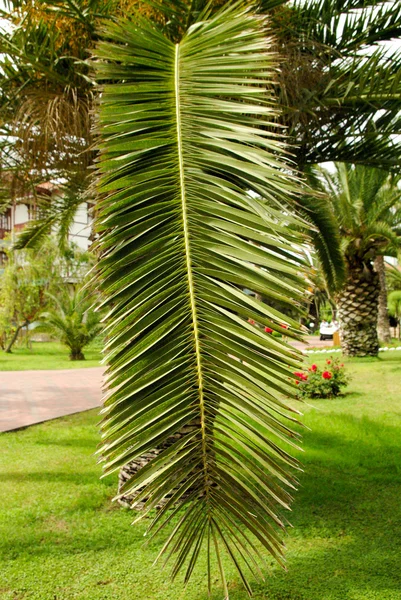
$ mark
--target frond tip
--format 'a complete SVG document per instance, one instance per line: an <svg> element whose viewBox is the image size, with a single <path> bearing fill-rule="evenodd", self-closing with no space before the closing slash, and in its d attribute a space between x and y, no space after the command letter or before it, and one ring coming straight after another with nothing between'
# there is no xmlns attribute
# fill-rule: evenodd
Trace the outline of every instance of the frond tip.
<svg viewBox="0 0 401 600"><path fill-rule="evenodd" d="M100 259L98 278L108 313L105 319L108 393L104 400L101 455L106 475L158 448L157 455L128 481L122 492L132 494L143 515L160 506L149 529L155 533L167 526L169 534L160 554L175 557L173 576L183 569L188 580L203 546L207 547L209 570L213 548L224 584L223 551L232 559L248 592L247 573L260 574L257 557L262 558L264 547L283 565L280 508L288 508L296 479L289 473L298 463L280 444L295 445L298 436L287 424L295 420L285 398L294 397L293 370L299 366L299 354L280 337L266 333L264 329L295 338L300 336L298 323L271 306L272 302L295 307L301 303L305 290L300 235L287 225L295 219L289 210L298 185L282 158L282 141L268 131L275 116L274 103L267 90L275 66L260 17L237 5L191 27L177 46L145 22L111 23L96 53L97 76L103 85L100 115L101 147L97 230L100 234Z"/></svg>

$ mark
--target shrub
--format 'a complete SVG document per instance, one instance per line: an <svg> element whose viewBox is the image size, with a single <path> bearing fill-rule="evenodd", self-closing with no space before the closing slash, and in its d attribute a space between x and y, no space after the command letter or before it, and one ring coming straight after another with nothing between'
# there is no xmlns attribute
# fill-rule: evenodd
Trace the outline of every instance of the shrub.
<svg viewBox="0 0 401 600"><path fill-rule="evenodd" d="M307 372L295 372L296 382L298 386L298 396L301 398L328 398L335 397L341 394L343 388L347 385L349 378L345 371L344 364L340 364L338 359L331 358L326 360L326 363L323 368L319 367L315 364L311 365Z"/></svg>

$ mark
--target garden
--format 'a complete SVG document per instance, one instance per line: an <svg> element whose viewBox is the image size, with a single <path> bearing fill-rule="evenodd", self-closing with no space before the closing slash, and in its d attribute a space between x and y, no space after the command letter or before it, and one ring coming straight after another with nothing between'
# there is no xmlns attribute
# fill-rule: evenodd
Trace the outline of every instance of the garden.
<svg viewBox="0 0 401 600"><path fill-rule="evenodd" d="M401 514L401 456L399 379L401 352L381 354L380 360L353 359L345 364L352 378L346 395L333 399L311 401L302 407L304 414L303 451L299 456L304 470L299 476L300 483L289 518L292 525L285 538L287 573L266 556L265 581L253 585L255 599L310 600L398 600L401 596L401 575L398 567ZM195 575L185 591L179 579L172 585L167 569L152 565L162 545L160 536L148 544L143 536L147 523L131 526L133 513L110 502L116 491L116 476L100 479L101 469L93 456L98 443L98 411L90 411L3 435L0 439L0 548L2 565L0 595L2 599L59 600L123 600L128 597L161 600L183 598L207 600L204 583L205 555L201 555ZM247 595L232 567L227 560L227 576L230 582L230 598L244 600ZM218 581L212 600L221 598ZM318 366L323 367L327 359L320 355Z"/></svg>
<svg viewBox="0 0 401 600"><path fill-rule="evenodd" d="M401 200L401 4L395 0L269 0L232 2L225 0L7 0L0 10L0 324L0 598L7 600L206 599L338 600L401 599L399 568L400 520Z"/></svg>

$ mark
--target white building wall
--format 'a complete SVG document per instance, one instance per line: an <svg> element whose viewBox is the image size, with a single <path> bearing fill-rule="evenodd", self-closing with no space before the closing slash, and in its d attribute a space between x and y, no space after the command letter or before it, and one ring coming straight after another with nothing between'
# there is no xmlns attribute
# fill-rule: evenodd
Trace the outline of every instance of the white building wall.
<svg viewBox="0 0 401 600"><path fill-rule="evenodd" d="M23 204L19 204L15 206L14 217L14 221L13 225L19 225L25 223L30 220L29 219L29 213L27 205Z"/></svg>
<svg viewBox="0 0 401 600"><path fill-rule="evenodd" d="M82 203L79 207L75 216L74 221L70 229L69 236L69 241L75 244L83 250L87 250L90 244L89 237L91 233L91 220L88 214L88 207L87 203Z"/></svg>
<svg viewBox="0 0 401 600"><path fill-rule="evenodd" d="M91 233L91 225L92 219L89 214L88 209L88 205L85 201L79 207L77 211L73 222L70 228L69 237L69 241L75 244L81 249L86 251L89 247L91 243L89 240ZM17 232L22 228L18 226L24 225L32 219L27 205L22 203L14 206L12 212L12 221L11 225L12 229L16 226ZM55 234L57 230L53 229L53 233Z"/></svg>

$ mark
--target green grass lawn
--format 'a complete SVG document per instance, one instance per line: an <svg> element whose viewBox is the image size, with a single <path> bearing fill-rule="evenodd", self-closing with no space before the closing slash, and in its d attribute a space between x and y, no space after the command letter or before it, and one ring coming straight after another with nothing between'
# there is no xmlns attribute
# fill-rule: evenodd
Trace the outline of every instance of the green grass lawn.
<svg viewBox="0 0 401 600"><path fill-rule="evenodd" d="M38 370L80 368L92 367L99 366L101 346L95 341L83 350L86 360L82 361L71 361L69 358L69 352L66 347L56 342L32 342L32 348L18 347L14 348L10 355L0 350L0 371Z"/></svg>
<svg viewBox="0 0 401 600"><path fill-rule="evenodd" d="M304 436L303 473L290 518L293 527L286 538L288 573L283 572L269 559L265 582L254 584L254 597L259 600L401 600L401 351L384 354L377 360L355 360L348 363L353 379L347 396L336 400L314 401L314 406L305 406L304 422L309 427ZM160 539L144 546L144 525L130 527L132 513L112 506L110 500L116 488L116 478L99 479L100 471L93 455L98 442L97 415L92 411L0 436L0 600L181 600L207 600L204 557L185 593L180 581L170 585L168 573L152 565L161 544ZM247 598L233 569L228 567L232 600L243 600ZM223 600L222 590L217 587L211 600ZM317 355L309 360L322 362L326 359Z"/></svg>

